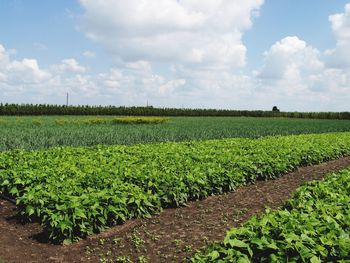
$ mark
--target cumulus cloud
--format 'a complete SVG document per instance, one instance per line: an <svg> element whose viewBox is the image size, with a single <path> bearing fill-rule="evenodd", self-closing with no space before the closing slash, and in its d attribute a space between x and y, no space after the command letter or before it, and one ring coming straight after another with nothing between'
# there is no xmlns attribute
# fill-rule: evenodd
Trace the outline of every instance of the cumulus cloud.
<svg viewBox="0 0 350 263"><path fill-rule="evenodd" d="M284 78L291 79L298 79L304 75L309 75L320 71L325 67L319 56L319 51L311 46L304 41L295 36L292 37L287 37L277 42L271 47L269 51L265 52L265 63L263 68L259 75L260 78L275 79L280 79Z"/></svg>
<svg viewBox="0 0 350 263"><path fill-rule="evenodd" d="M39 83L45 81L51 77L51 74L47 71L40 68L36 59L28 59L26 58L20 61L11 59L11 55L13 55L15 51L11 50L7 51L4 46L0 45L0 62L1 76L0 80L9 84L17 85L20 84L28 84Z"/></svg>
<svg viewBox="0 0 350 263"><path fill-rule="evenodd" d="M255 96L260 93L259 97L264 101L279 105L293 105L295 109L302 110L308 110L312 107L321 110L325 110L334 109L343 110L347 109L347 104L345 98L350 99L350 72L343 68L336 69L323 60L322 52L313 47L297 37L291 36L283 39L273 44L269 50L265 52L265 58L264 65L260 71L256 71L255 74L257 81ZM269 95L265 97L264 93Z"/></svg>
<svg viewBox="0 0 350 263"><path fill-rule="evenodd" d="M9 81L13 82L14 83L39 83L45 81L51 77L50 73L44 70L40 69L38 63L36 59L24 59L21 61L12 61L7 67L6 71L8 75Z"/></svg>
<svg viewBox="0 0 350 263"><path fill-rule="evenodd" d="M56 66L57 69L62 72L67 72L80 73L84 73L86 70L86 68L82 66L73 58L68 58L70 59L66 59L62 60L61 64Z"/></svg>
<svg viewBox="0 0 350 263"><path fill-rule="evenodd" d="M96 81L99 85L105 87L104 91L104 95L111 97L115 95L122 96L123 101L131 100L127 104L131 101L138 104L143 103L149 98L159 99L161 97L168 97L174 95L175 89L181 86L185 85L186 81L183 79L167 79L166 77L156 74L149 65L142 61L131 65L128 63L124 69L113 68L108 72L99 74Z"/></svg>
<svg viewBox="0 0 350 263"><path fill-rule="evenodd" d="M126 63L125 66L127 68L133 70L139 71L150 72L152 69L151 65L148 61L140 60L141 61L130 62Z"/></svg>
<svg viewBox="0 0 350 263"><path fill-rule="evenodd" d="M26 98L25 102L28 102L27 99L32 99L35 101L40 98L46 99L51 96L56 96L59 94L63 94L67 91L75 92L78 94L85 96L94 96L97 92L97 88L91 76L85 74L81 76L81 74L86 72L85 67L81 66L74 58L62 60L61 64L55 65L51 65L46 68L40 67L38 61L32 58L25 58L18 60L12 57L16 54L15 50L7 49L2 45L0 43L0 92L3 98L7 96L12 102L14 99L14 95L20 97L21 94ZM16 101L20 102L24 101Z"/></svg>
<svg viewBox="0 0 350 263"><path fill-rule="evenodd" d="M255 74L258 80L258 90L268 93L277 102L281 102L287 105L293 103L295 108L300 109L311 107L324 110L348 110L348 103L350 96L350 4L346 4L344 13L333 14L329 18L336 42L336 46L332 49L321 52L297 37L287 37L275 43L269 50L265 52L265 62L263 68ZM265 98L267 102L270 98Z"/></svg>
<svg viewBox="0 0 350 263"><path fill-rule="evenodd" d="M246 48L242 42L242 32L252 26L252 18L263 4L263 0L249 0L245 1L233 0L167 0L159 1L147 0L143 1L133 0L108 0L104 1L86 0L79 0L85 11L81 19L80 27L87 37L102 45L116 56L127 62L142 60L154 62L167 61L204 66L217 64L217 66L244 66L245 60Z"/></svg>
<svg viewBox="0 0 350 263"><path fill-rule="evenodd" d="M100 93L100 89L98 88L94 79L94 77L88 75L84 75L78 74L77 75L63 79L63 81L59 84L64 84L65 87L69 89L69 91L75 95L85 97L89 97L98 96Z"/></svg>
<svg viewBox="0 0 350 263"><path fill-rule="evenodd" d="M335 48L330 50L326 51L327 58L327 62L330 67L339 68L350 68L350 3L345 6L345 12L336 14L330 16L329 19L332 25L332 29L334 33L337 43Z"/></svg>
<svg viewBox="0 0 350 263"><path fill-rule="evenodd" d="M286 96L293 98L307 96L317 96L317 94L312 94L312 92L320 91L323 87L316 86L322 78L322 74L325 68L324 64L320 58L320 52L316 49L309 45L304 41L295 36L289 36L273 44L269 50L264 53L265 56L264 65L260 71L256 72L255 76L259 82L258 87L271 95Z"/></svg>
<svg viewBox="0 0 350 263"><path fill-rule="evenodd" d="M178 79L174 80L171 80L164 84L160 86L158 90L160 94L164 95L171 94L175 91L176 88L183 86L186 84L186 80L184 79Z"/></svg>
<svg viewBox="0 0 350 263"><path fill-rule="evenodd" d="M9 63L10 59L10 55L8 51L5 48L5 47L0 44L0 67L3 71Z"/></svg>

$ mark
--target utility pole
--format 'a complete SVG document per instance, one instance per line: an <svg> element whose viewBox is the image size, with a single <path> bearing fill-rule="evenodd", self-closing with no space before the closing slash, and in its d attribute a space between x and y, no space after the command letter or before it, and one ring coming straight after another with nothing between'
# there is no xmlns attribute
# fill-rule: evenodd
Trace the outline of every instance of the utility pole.
<svg viewBox="0 0 350 263"><path fill-rule="evenodd" d="M68 108L69 102L69 94L67 91L66 98L66 105Z"/></svg>

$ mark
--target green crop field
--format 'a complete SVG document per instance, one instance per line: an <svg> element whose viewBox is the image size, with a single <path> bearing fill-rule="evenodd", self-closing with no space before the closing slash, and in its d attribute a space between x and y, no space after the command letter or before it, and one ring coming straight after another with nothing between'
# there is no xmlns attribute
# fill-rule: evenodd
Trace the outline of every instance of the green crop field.
<svg viewBox="0 0 350 263"><path fill-rule="evenodd" d="M185 206L190 201L204 199L211 195L218 195L258 181L274 179L303 165L310 165L350 155L350 120L340 120L235 117L165 117L65 116L38 116L34 117L0 117L0 197L16 204L17 217L26 222L34 221L40 223L48 241L70 243L103 231L110 227L121 224L132 218L152 217L166 208ZM348 181L350 172L344 172L321 183L314 183L301 189L288 204L275 212L269 211L259 219L253 218L241 228L230 231L222 243L210 246L193 257L193 262L281 262L287 259L291 262L307 261L317 262L348 259L349 243L348 224L349 216L346 212L349 193ZM341 202L337 207L334 200Z"/></svg>
<svg viewBox="0 0 350 263"><path fill-rule="evenodd" d="M339 173L330 175L323 181L312 182L298 189L293 198L280 209L276 211L267 210L265 214L259 218L253 217L240 228L229 231L221 244L213 245L193 258L192 262L202 263L207 262L319 262L350 262L350 256L350 170L345 170Z"/></svg>
<svg viewBox="0 0 350 263"><path fill-rule="evenodd" d="M115 117L71 117L55 116L49 117L0 117L0 151L15 149L17 148L30 150L37 149L43 149L58 146L91 146L101 144L105 144L109 145L120 144L127 145L141 143L151 143L171 141L182 141L216 139L240 137L241 138L256 138L264 136L314 133L337 132L341 132L350 131L350 120L344 120L294 119L278 118L221 117L173 117L164 123L151 125L147 124L133 124L127 125L108 122L88 125L84 125L84 120L99 119L110 119Z"/></svg>
<svg viewBox="0 0 350 263"><path fill-rule="evenodd" d="M103 146L88 148L56 148L40 151L29 151L17 150L0 153L0 190L2 195L16 199L19 213L26 218L38 218L53 240L72 240L101 231L107 227L123 222L129 218L150 216L165 207L183 205L189 201L204 198L209 195L231 191L240 186L254 182L259 179L265 180L277 177L301 165L313 164L350 154L350 133L331 133L306 135L270 137L255 139L228 139L197 142L182 142L128 146Z"/></svg>

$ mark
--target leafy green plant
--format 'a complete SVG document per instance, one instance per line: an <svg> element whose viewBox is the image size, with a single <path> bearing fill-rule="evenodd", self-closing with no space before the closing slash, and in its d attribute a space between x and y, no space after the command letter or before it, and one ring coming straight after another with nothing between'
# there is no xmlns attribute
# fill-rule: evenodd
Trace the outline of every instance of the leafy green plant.
<svg viewBox="0 0 350 263"><path fill-rule="evenodd" d="M16 200L19 214L26 219L40 220L52 240L69 242L102 231L106 228L136 217L149 217L166 207L182 206L191 200L201 199L213 194L219 194L256 181L275 178L302 165L318 163L350 154L350 133L332 133L278 137L266 137L258 139L230 139L193 142L151 144L128 146L100 146L88 148L72 148L68 147L37 151L16 150L0 153L0 193Z"/></svg>
<svg viewBox="0 0 350 263"><path fill-rule="evenodd" d="M132 261L129 257L125 256L118 256L115 261L117 263L132 263Z"/></svg>
<svg viewBox="0 0 350 263"><path fill-rule="evenodd" d="M254 217L241 227L230 230L222 243L212 245L192 258L192 262L318 262L348 262L350 258L350 188L350 170L345 170L339 173L330 175L323 181L312 182L298 189L295 195L280 209L276 211L267 210L260 218Z"/></svg>
<svg viewBox="0 0 350 263"><path fill-rule="evenodd" d="M138 249L142 246L143 246L145 242L143 238L142 240L142 236L141 238L138 232L135 232L128 237L128 238L135 248Z"/></svg>
<svg viewBox="0 0 350 263"><path fill-rule="evenodd" d="M140 263L147 263L148 261L147 257L143 256L139 256L137 262Z"/></svg>

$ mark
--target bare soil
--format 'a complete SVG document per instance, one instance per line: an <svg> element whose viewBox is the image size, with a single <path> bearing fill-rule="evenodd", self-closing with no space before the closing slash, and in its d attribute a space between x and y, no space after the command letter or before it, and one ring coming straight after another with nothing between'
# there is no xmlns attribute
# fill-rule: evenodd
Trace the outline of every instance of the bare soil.
<svg viewBox="0 0 350 263"><path fill-rule="evenodd" d="M51 244L47 240L41 226L37 223L20 223L16 216L16 206L5 200L0 200L0 262L112 262L182 262L193 255L195 251L209 243L222 240L227 230L233 227L237 227L252 216L261 214L267 207L276 208L285 202L300 185L308 181L322 179L326 173L338 171L350 166L350 157L346 157L314 166L302 167L294 172L285 175L275 180L259 181L253 185L238 188L236 191L222 195L210 197L204 200L189 203L186 207L167 209L150 219L141 219L131 220L122 225L114 227L98 235L93 236L74 244L66 246ZM141 261L145 259L149 261Z"/></svg>

